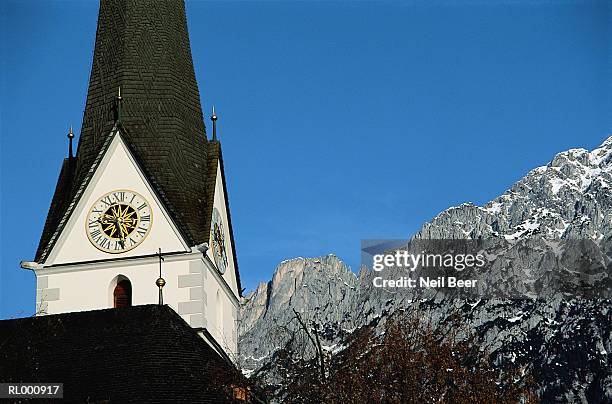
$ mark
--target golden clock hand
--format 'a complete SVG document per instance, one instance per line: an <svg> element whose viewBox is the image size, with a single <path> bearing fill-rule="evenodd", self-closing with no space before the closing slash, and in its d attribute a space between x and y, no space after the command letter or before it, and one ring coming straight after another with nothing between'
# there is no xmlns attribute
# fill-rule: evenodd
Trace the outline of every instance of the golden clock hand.
<svg viewBox="0 0 612 404"><path fill-rule="evenodd" d="M123 234L123 230L121 225L118 226L120 234L119 240L120 238L120 243L123 247L125 244L125 236Z"/></svg>
<svg viewBox="0 0 612 404"><path fill-rule="evenodd" d="M124 240L129 235L128 226L133 227L132 225L134 221L134 219L127 219L123 217L117 219L117 223L120 230L121 235L121 239Z"/></svg>
<svg viewBox="0 0 612 404"><path fill-rule="evenodd" d="M124 239L123 234L121 218L120 217L116 217L114 221L114 224L115 228L119 233L119 237L122 241L123 237Z"/></svg>
<svg viewBox="0 0 612 404"><path fill-rule="evenodd" d="M106 221L114 221L115 217L111 215L105 214L103 214L101 218L100 218L97 220L101 222L99 223L104 223Z"/></svg>
<svg viewBox="0 0 612 404"><path fill-rule="evenodd" d="M115 224L115 228L119 231L119 242L123 249L125 246L125 237L123 233L122 224L118 221L120 220L116 220Z"/></svg>

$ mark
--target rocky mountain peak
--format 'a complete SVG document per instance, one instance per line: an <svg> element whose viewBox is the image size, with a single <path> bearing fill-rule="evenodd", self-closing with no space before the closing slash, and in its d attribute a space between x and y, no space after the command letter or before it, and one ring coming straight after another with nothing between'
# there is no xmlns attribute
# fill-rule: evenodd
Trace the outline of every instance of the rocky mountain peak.
<svg viewBox="0 0 612 404"><path fill-rule="evenodd" d="M338 316L339 308L348 295L354 293L358 277L335 255L330 255L312 258L304 258L300 257L283 261L278 265L270 282L260 284L257 289L245 298L243 304L243 314L240 325L240 332L244 333L250 330L257 321L262 318L273 318L278 321L287 321L293 317L292 307L299 311L308 310L311 314L324 317L335 322L341 320ZM325 304L319 304L323 300Z"/></svg>
<svg viewBox="0 0 612 404"><path fill-rule="evenodd" d="M243 302L239 332L240 362L246 374L255 374L269 385L281 385L288 376L284 369L275 365L275 352L285 347L299 327L295 320L295 310L307 325L318 324L324 350L334 353L346 346L349 334L356 328L381 324L386 316L396 310L416 310L422 317L441 321L459 312L481 342L490 352L495 363L511 363L532 371L537 384L537 393L544 402L612 402L612 373L610 364L612 348L611 300L604 299L569 298L557 295L544 298L525 297L520 299L484 298L474 301L434 299L412 299L372 286L372 272L363 266L357 276L337 257L329 255L315 258L300 258L284 261L278 265L270 282L261 284ZM586 239L598 241L612 236L612 136L594 150L574 149L559 153L546 165L533 169L500 196L482 206L466 203L441 212L414 235L414 239L499 239L509 245L518 240L536 241ZM527 276L546 282L559 274L543 271L545 261L510 249L499 256L516 262L511 273L523 278ZM605 267L602 274L609 279ZM510 272L504 267L505 277Z"/></svg>
<svg viewBox="0 0 612 404"><path fill-rule="evenodd" d="M548 165L533 169L503 194L481 207L468 203L443 211L430 222L424 225L414 237L426 239L471 239L489 237L502 237L508 240L514 240L535 236L553 239L564 239L583 238L596 239L608 231L611 217L609 192L612 182L612 137L609 137L597 148L590 152L584 149L571 149L557 154Z"/></svg>

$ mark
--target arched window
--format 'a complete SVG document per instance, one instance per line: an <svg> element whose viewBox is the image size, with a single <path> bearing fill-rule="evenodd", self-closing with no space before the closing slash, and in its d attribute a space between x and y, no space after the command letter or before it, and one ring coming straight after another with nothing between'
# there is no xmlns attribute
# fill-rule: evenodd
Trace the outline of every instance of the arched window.
<svg viewBox="0 0 612 404"><path fill-rule="evenodd" d="M132 289L130 281L128 279L124 279L119 281L114 289L113 295L114 305L115 308L130 307L132 304Z"/></svg>

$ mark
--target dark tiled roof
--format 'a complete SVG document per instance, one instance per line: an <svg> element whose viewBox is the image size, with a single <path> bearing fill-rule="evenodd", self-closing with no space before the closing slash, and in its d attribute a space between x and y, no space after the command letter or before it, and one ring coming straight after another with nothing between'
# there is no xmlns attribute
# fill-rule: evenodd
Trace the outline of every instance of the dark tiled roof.
<svg viewBox="0 0 612 404"><path fill-rule="evenodd" d="M93 61L85 110L77 152L78 159L70 186L58 185L51 208L39 245L36 261L45 260L43 252L57 229L59 218L65 213L66 203L58 203L72 200L113 127L115 99L120 86L123 98L121 120L126 141L148 175L151 182L167 205L168 210L189 244L193 245L208 241L209 232L203 212L207 212L206 197L207 143L199 93L194 73L183 0L101 0Z"/></svg>
<svg viewBox="0 0 612 404"><path fill-rule="evenodd" d="M64 397L71 402L97 402L108 399L112 403L137 402L185 402L204 403L231 402L231 385L245 386L246 380L230 363L223 359L168 306L147 305L127 308L82 312L0 321L0 381L5 382L64 382Z"/></svg>
<svg viewBox="0 0 612 404"><path fill-rule="evenodd" d="M36 262L40 258L45 248L53 235L53 229L57 228L70 201L71 188L74 177L74 168L79 161L76 159L69 160L67 157L63 162L56 186L52 201L47 216L43 233L41 237L36 255Z"/></svg>

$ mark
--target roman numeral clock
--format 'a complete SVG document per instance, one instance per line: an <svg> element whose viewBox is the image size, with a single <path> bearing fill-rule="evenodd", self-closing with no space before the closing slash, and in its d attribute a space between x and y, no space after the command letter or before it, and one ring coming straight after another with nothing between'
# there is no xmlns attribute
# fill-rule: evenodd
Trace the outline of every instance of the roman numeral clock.
<svg viewBox="0 0 612 404"><path fill-rule="evenodd" d="M211 242L212 251L216 266L220 273L224 274L228 265L227 251L225 245L225 235L223 223L220 213L217 208L214 208L213 212L210 238Z"/></svg>
<svg viewBox="0 0 612 404"><path fill-rule="evenodd" d="M120 253L128 251L136 247L145 240L152 226L152 214L150 205L143 196L134 191L128 190L114 190L100 197L92 206L86 220L86 232L90 241L97 249L109 253Z"/></svg>

